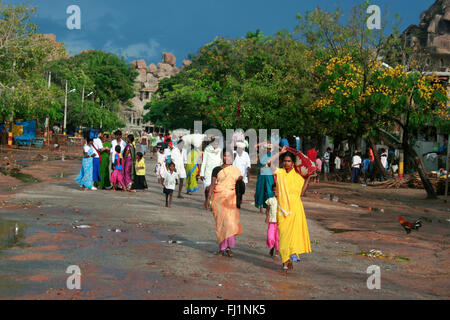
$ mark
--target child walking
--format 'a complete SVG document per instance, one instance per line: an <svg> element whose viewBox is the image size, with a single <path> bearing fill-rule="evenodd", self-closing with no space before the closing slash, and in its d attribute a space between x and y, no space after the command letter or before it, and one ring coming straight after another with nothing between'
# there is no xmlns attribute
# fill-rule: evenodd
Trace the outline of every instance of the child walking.
<svg viewBox="0 0 450 320"><path fill-rule="evenodd" d="M314 179L313 177L313 182L320 183L320 175L322 171L322 167L323 163L321 159L319 158L317 158L315 162L317 170L317 175Z"/></svg>
<svg viewBox="0 0 450 320"><path fill-rule="evenodd" d="M171 161L168 166L168 171L164 174L166 175L162 178L162 182L163 188L164 186L163 192L166 196L166 207L171 208L172 199L173 197L173 193L179 180L178 175L175 171L175 164Z"/></svg>
<svg viewBox="0 0 450 320"><path fill-rule="evenodd" d="M164 148L160 148L157 155L157 164L155 169L158 180L158 183L161 183L167 171L166 164L167 157L164 152Z"/></svg>
<svg viewBox="0 0 450 320"><path fill-rule="evenodd" d="M135 155L137 155L136 164L136 175L134 185L134 189L138 190L142 190L144 191L148 189L148 187L145 176L146 174L146 166L144 156L142 152L139 152Z"/></svg>
<svg viewBox="0 0 450 320"><path fill-rule="evenodd" d="M118 145L115 148L115 157L113 166L114 170L112 175L111 176L110 181L113 185L112 192L116 192L116 187L117 185L122 188L122 191L125 192L126 190L125 183L124 185L123 178L123 158L121 152L121 147L122 146Z"/></svg>
<svg viewBox="0 0 450 320"><path fill-rule="evenodd" d="M266 223L268 224L267 239L267 247L271 249L269 253L271 257L275 256L275 249L278 254L279 246L279 233L277 219L278 203L277 198L276 187L276 183L272 187L272 192L273 190L274 197L268 199L266 202L267 207L266 212Z"/></svg>

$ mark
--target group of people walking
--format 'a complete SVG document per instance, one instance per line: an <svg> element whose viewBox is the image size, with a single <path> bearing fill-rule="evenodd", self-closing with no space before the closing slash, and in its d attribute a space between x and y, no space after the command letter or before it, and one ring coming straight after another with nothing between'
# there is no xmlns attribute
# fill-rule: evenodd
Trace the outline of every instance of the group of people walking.
<svg viewBox="0 0 450 320"><path fill-rule="evenodd" d="M86 142L83 148L83 158L82 165L79 176L74 180L79 183L82 190L93 190L104 189L114 191L119 190L133 192L137 190L144 190L148 189L147 183L145 178L146 170L144 155L142 152L136 152L135 141L134 135L128 135L125 142L122 138L122 132L119 130L115 132L115 139L111 141L109 135L100 131L96 138L87 137Z"/></svg>
<svg viewBox="0 0 450 320"><path fill-rule="evenodd" d="M219 247L218 254L229 257L235 256L232 250L236 247L236 237L243 233L240 218L240 210L243 195L250 180L249 175L251 164L249 155L245 150L249 146L245 140L234 142L235 152L225 151L217 138L208 145L202 155L199 145L190 145L190 150L186 150L184 139L177 139L176 144L169 138L157 143L157 161L155 172L166 197L166 206L171 207L173 194L178 183L178 198L183 198L182 191L185 182L187 195L199 191L199 179L203 185L205 200L203 206L205 210L211 210L216 223L216 234ZM295 168L296 156L283 147L277 152L272 152L273 147L272 143L261 143L257 147L262 148L264 155L260 159L256 184L255 204L261 211L266 207L267 241L271 257L280 254L284 271L293 270L293 262L300 262L300 255L312 252L306 218L301 198L308 188L311 177L304 178ZM147 189L144 154L136 151L133 134L126 137L126 141L122 140L122 132L116 131L114 140L110 141L109 136L102 133L95 139L88 139L83 149L83 162L79 177L75 179L83 190L111 189L134 192ZM274 168L275 159L281 159L282 168Z"/></svg>

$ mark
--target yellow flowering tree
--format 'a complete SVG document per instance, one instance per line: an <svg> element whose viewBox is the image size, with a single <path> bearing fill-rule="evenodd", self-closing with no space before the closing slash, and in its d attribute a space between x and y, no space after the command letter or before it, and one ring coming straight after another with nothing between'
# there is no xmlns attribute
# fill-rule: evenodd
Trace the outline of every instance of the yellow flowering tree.
<svg viewBox="0 0 450 320"><path fill-rule="evenodd" d="M436 194L425 174L422 163L412 147L412 131L432 123L442 128L444 124L449 122L449 115L447 107L447 88L439 82L436 76L426 76L419 72L421 65L414 64L408 50L404 48L398 28L393 24L393 32L386 37L384 25L378 30L368 30L366 22L370 15L366 13L370 3L367 1L354 7L346 23L341 22L343 14L339 8L333 12L324 11L319 7L303 16L298 15L299 23L297 31L307 43L310 49L314 50L316 62L311 66L311 72L314 76L317 89L315 93L318 97L313 105L317 126L326 126L328 135L355 142L361 137L368 136L371 147L375 150L375 143L373 138L378 137L388 139L393 146L404 150L406 158L419 173L429 198L435 198ZM402 139L393 133L395 127L400 127L404 133ZM383 173L384 169L376 155L376 165L379 171Z"/></svg>
<svg viewBox="0 0 450 320"><path fill-rule="evenodd" d="M429 124L439 125L450 120L450 115L447 105L447 88L436 75L427 76L415 71L406 72L404 67L399 65L394 68L383 66L381 62L374 60L370 61L370 67L369 72L365 72L358 64L354 57L348 54L343 54L322 59L318 58L313 68L320 85L321 96L315 103L313 107L320 118L328 122L333 134L339 134L343 132L354 134L376 133L385 136L397 147L403 149L420 175L430 198L436 197L435 191L429 182L425 174L422 163L412 146L412 132ZM393 134L393 128L399 125L403 131L403 140Z"/></svg>

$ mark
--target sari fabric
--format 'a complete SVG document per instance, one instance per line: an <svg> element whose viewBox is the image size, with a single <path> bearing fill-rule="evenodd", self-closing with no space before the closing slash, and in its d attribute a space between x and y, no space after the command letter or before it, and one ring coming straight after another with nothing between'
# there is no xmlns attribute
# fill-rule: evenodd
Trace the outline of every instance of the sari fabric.
<svg viewBox="0 0 450 320"><path fill-rule="evenodd" d="M98 185L99 189L103 189L108 188L111 186L110 179L110 171L109 167L110 161L110 151L104 151L102 152L101 153L101 158L102 160L100 166L100 177L101 179ZM104 148L112 148L112 143L108 141L103 144Z"/></svg>
<svg viewBox="0 0 450 320"><path fill-rule="evenodd" d="M288 174L285 169L278 169L276 172L278 196L278 217L279 239L279 250L283 263L287 263L289 260L294 261L299 261L299 255L309 253L311 253L311 247L308 227L303 205L301 199L301 194L305 181L303 177L293 169Z"/></svg>
<svg viewBox="0 0 450 320"><path fill-rule="evenodd" d="M90 158L83 158L82 162L82 166L79 175L76 179L74 180L80 184L80 187L91 189L93 188L93 158L88 157ZM94 150L91 146L87 154L89 156L93 155L94 151Z"/></svg>
<svg viewBox="0 0 450 320"><path fill-rule="evenodd" d="M258 166L258 172L256 188L255 197L255 206L258 208L263 208L261 207L267 208L266 201L270 198L274 197L272 189L274 182L272 170L271 168L264 168L268 162L273 153L269 153L262 157Z"/></svg>
<svg viewBox="0 0 450 320"><path fill-rule="evenodd" d="M237 181L241 175L241 173L239 169L233 166L228 166L220 171L217 177L217 183L214 187L214 194L212 204L212 210L216 223L216 234L219 245L229 238L242 234L242 229L240 221L240 213L236 203L236 198L235 187Z"/></svg>
<svg viewBox="0 0 450 320"><path fill-rule="evenodd" d="M125 158L124 161L124 183L128 190L132 187L136 175L135 166L136 159L135 154L135 149L133 145L129 144L128 144L124 151Z"/></svg>
<svg viewBox="0 0 450 320"><path fill-rule="evenodd" d="M188 156L186 170L187 174L186 183L186 188L187 192L193 193L199 190L197 182L197 176L199 165L201 155L199 151L196 149L192 149Z"/></svg>

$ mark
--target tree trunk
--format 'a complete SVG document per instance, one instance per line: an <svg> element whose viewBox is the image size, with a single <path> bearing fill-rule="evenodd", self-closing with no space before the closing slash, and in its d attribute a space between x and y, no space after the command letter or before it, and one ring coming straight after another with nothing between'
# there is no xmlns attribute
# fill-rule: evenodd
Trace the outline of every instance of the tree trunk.
<svg viewBox="0 0 450 320"><path fill-rule="evenodd" d="M403 140L402 145L403 143L403 148L405 152L405 157L407 157L408 161L411 162L414 168L419 174L423 185L427 193L427 199L437 199L437 195L436 191L427 176L424 169L422 161L413 148L409 142L409 130L406 128L404 131Z"/></svg>
<svg viewBox="0 0 450 320"><path fill-rule="evenodd" d="M419 157L415 151L411 148L408 145L406 154L410 155L409 159L412 164L419 174L420 177L423 185L427 193L427 199L437 199L437 195L436 191L430 181L423 166L422 160Z"/></svg>
<svg viewBox="0 0 450 320"><path fill-rule="evenodd" d="M400 141L394 138L393 140L398 143L402 145L404 152L405 164L409 162L419 174L423 185L427 193L427 199L437 199L436 191L427 176L424 169L422 161L410 144L409 139L409 131L406 125L403 134L403 139L404 140ZM377 162L377 155L374 156ZM373 141L371 138L371 143L373 146ZM381 130L381 133L385 134L387 133L383 133Z"/></svg>
<svg viewBox="0 0 450 320"><path fill-rule="evenodd" d="M375 161L375 165L382 178L382 180L385 180L386 178L386 171L381 162L380 158L378 154L378 150L377 150L375 142L373 139L374 138L369 138L369 143L374 155Z"/></svg>

